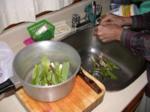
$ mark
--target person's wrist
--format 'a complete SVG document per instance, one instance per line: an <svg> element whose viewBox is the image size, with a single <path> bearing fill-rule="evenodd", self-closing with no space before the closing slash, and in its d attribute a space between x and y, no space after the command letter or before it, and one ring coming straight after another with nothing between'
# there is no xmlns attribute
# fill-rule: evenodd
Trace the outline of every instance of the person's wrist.
<svg viewBox="0 0 150 112"><path fill-rule="evenodd" d="M123 31L123 28L119 28L121 29L118 29L118 34L117 32L118 36L116 36L116 40L120 41L121 40L121 36Z"/></svg>
<svg viewBox="0 0 150 112"><path fill-rule="evenodd" d="M130 17L123 17L123 21L124 25L128 25L128 26L132 24L132 18Z"/></svg>

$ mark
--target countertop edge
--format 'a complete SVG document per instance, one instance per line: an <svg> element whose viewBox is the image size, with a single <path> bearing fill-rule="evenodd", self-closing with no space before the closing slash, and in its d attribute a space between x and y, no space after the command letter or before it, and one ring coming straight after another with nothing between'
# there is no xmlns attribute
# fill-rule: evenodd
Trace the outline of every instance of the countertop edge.
<svg viewBox="0 0 150 112"><path fill-rule="evenodd" d="M124 89L120 91L112 92L106 92L106 94L105 94L103 102L95 108L92 112L100 112L98 111L106 112L110 112L110 109L113 112L120 112L124 110L124 109L134 98L145 86L147 83L147 78L146 71L142 74L141 75L141 76L134 81L134 82Z"/></svg>

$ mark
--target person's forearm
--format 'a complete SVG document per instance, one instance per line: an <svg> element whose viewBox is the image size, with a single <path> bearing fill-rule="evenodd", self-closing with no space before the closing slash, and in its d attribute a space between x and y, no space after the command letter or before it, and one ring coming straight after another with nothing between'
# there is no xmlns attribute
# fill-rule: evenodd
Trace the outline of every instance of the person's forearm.
<svg viewBox="0 0 150 112"><path fill-rule="evenodd" d="M130 30L126 29L125 28L122 32L120 39L120 40L124 46L131 50L132 49L131 38L135 37L137 34L137 32L134 32Z"/></svg>
<svg viewBox="0 0 150 112"><path fill-rule="evenodd" d="M146 60L150 61L150 54L149 50L150 46L150 35L142 32L136 32L129 30L123 30L121 37L121 41L125 47L126 47L132 52L135 54L137 54L143 56Z"/></svg>
<svg viewBox="0 0 150 112"><path fill-rule="evenodd" d="M122 17L122 18L124 25L124 26L128 26L132 25L132 18L130 17Z"/></svg>

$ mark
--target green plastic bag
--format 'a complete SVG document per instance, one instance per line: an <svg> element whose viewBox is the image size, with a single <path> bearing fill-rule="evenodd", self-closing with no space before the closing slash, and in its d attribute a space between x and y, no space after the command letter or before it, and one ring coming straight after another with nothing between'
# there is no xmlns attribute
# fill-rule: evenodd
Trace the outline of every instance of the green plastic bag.
<svg viewBox="0 0 150 112"><path fill-rule="evenodd" d="M144 1L142 0L131 0L132 2L137 3Z"/></svg>
<svg viewBox="0 0 150 112"><path fill-rule="evenodd" d="M43 20L39 21L28 27L27 28L28 31L32 39L35 41L49 40L53 38L54 36L55 26L46 20Z"/></svg>
<svg viewBox="0 0 150 112"><path fill-rule="evenodd" d="M150 12L150 0L146 0L148 1L143 1L145 2L141 3L139 10L140 10L140 14L144 14L145 13Z"/></svg>

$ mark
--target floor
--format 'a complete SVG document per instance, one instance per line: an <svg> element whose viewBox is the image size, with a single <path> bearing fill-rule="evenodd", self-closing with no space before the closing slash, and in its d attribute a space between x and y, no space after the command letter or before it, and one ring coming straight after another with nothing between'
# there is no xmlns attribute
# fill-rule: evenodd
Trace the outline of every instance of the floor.
<svg viewBox="0 0 150 112"><path fill-rule="evenodd" d="M144 95L140 104L136 110L135 112L150 112L150 98L149 98Z"/></svg>

